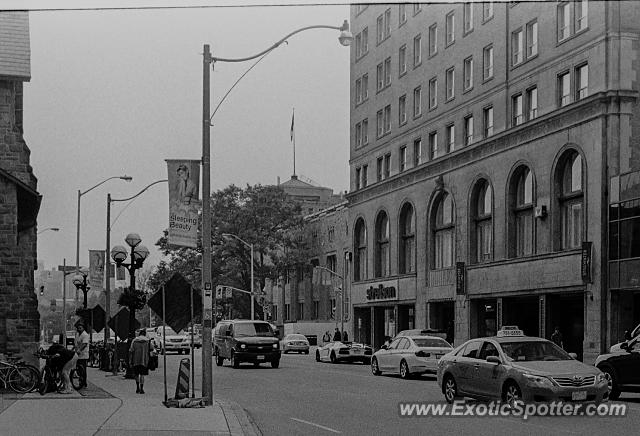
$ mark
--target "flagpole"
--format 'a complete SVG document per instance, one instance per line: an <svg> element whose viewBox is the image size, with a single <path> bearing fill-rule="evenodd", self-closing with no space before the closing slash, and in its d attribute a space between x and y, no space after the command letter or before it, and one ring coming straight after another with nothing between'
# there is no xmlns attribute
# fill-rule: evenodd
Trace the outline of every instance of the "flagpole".
<svg viewBox="0 0 640 436"><path fill-rule="evenodd" d="M293 107L292 114L291 135L293 143L293 176L296 176L296 165L295 151L296 147L295 146L295 132L294 123L295 107L294 109Z"/></svg>

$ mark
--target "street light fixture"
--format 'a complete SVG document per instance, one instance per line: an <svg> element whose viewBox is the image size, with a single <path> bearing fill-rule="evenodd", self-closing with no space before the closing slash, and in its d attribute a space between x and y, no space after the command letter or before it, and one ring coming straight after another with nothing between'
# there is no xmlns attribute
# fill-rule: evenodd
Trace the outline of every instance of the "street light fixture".
<svg viewBox="0 0 640 436"><path fill-rule="evenodd" d="M346 46L351 44L353 36L349 30L349 22L345 19L341 26L318 25L304 27L289 33L267 49L254 55L242 58L224 58L212 56L209 44L205 44L203 48L203 110L202 151L202 194L203 202L202 221L202 244L203 250L202 287L205 291L203 295L203 329L202 368L203 372L202 383L202 394L208 406L213 404L213 377L211 355L212 307L211 282L211 212L209 203L210 199L210 169L211 130L210 98L211 90L210 71L216 62L229 62L234 63L252 60L268 53L287 41L291 36L304 31L314 29L331 29L340 31L339 41L341 45Z"/></svg>
<svg viewBox="0 0 640 436"><path fill-rule="evenodd" d="M90 289L90 286L88 286L87 281L88 271L84 270L80 270L80 272L75 275L72 280L72 283L75 285L76 289L83 291L83 309L87 309L87 294Z"/></svg>
<svg viewBox="0 0 640 436"><path fill-rule="evenodd" d="M76 272L79 272L80 269L79 264L80 240L80 225L81 197L99 186L110 180L115 179L120 179L128 182L132 181L132 177L126 175L120 176L115 176L109 177L105 179L85 191L77 190L77 215L76 238ZM76 295L75 300L77 305L78 294L76 290Z"/></svg>
<svg viewBox="0 0 640 436"><path fill-rule="evenodd" d="M57 232L61 229L60 228L54 227L49 227L37 232L38 235L45 232L49 230L52 231Z"/></svg>
<svg viewBox="0 0 640 436"><path fill-rule="evenodd" d="M249 243L248 243L236 235L227 233L223 233L222 236L229 238L234 238L242 243L246 246L251 249L251 285L250 289L251 295L251 315L250 319L254 321L254 296L255 298L254 291L254 245Z"/></svg>
<svg viewBox="0 0 640 436"><path fill-rule="evenodd" d="M127 252L126 248L120 245L114 246L111 252L111 257L116 263L118 267L122 266L126 268L130 275L130 287L124 292L129 294L128 301L132 303L129 307L129 316L127 349L128 349L134 337L135 311L136 309L133 303L136 299L135 278L135 271L143 266L144 260L149 256L149 251L145 246L141 245L141 237L136 233L130 233L126 236L125 241L131 249L129 263L124 262L127 258ZM124 378L134 378L133 369L129 365Z"/></svg>

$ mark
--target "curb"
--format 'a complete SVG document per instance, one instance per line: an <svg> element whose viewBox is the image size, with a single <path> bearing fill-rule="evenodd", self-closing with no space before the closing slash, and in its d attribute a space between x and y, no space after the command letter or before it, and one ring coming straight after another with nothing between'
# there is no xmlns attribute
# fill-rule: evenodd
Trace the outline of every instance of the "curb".
<svg viewBox="0 0 640 436"><path fill-rule="evenodd" d="M248 412L237 403L229 400L220 399L215 401L221 408L226 419L229 429L231 435L262 436L262 433L251 417Z"/></svg>

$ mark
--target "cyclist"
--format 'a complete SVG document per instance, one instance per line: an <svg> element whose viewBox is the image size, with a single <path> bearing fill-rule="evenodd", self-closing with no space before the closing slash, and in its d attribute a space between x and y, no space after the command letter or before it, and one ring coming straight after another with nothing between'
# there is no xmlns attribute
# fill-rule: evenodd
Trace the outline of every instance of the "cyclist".
<svg viewBox="0 0 640 436"><path fill-rule="evenodd" d="M46 352L50 356L52 356L51 363L52 369L57 372L60 372L62 377L64 388L60 393L65 394L69 394L73 392L70 379L70 373L72 369L76 365L78 357L75 352L67 349L62 345L58 343L53 343Z"/></svg>

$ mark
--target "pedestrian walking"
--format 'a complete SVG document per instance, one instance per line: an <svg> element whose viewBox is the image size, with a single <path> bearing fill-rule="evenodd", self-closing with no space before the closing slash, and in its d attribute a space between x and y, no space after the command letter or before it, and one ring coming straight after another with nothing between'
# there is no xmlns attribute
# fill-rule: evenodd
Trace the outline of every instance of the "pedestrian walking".
<svg viewBox="0 0 640 436"><path fill-rule="evenodd" d="M144 376L148 374L149 357L150 351L149 344L150 344L149 340L146 336L146 329L142 328L139 332L139 335L132 340L129 350L129 364L133 369L136 379L136 393L144 394Z"/></svg>
<svg viewBox="0 0 640 436"><path fill-rule="evenodd" d="M343 342L347 342L348 340L348 335L346 329L344 332L343 330L342 336L342 340Z"/></svg>
<svg viewBox="0 0 640 436"><path fill-rule="evenodd" d="M89 335L86 331L83 322L76 323L75 347L75 351L77 355L77 366L82 368L84 370L79 372L80 382L80 388L87 387L87 364L89 357L89 344L90 340Z"/></svg>
<svg viewBox="0 0 640 436"><path fill-rule="evenodd" d="M329 332L330 331L326 331L322 338L323 344L325 344L331 341L331 336Z"/></svg>
<svg viewBox="0 0 640 436"><path fill-rule="evenodd" d="M341 335L340 331L336 326L335 331L333 338L333 341L336 342L340 342L341 340Z"/></svg>
<svg viewBox="0 0 640 436"><path fill-rule="evenodd" d="M560 326L556 326L552 335L551 336L551 341L553 342L560 347L564 349L563 341L563 337L559 327Z"/></svg>

